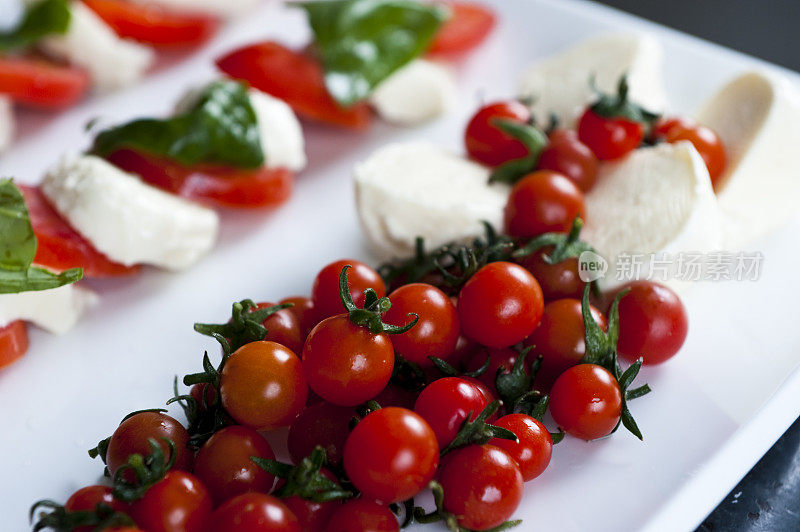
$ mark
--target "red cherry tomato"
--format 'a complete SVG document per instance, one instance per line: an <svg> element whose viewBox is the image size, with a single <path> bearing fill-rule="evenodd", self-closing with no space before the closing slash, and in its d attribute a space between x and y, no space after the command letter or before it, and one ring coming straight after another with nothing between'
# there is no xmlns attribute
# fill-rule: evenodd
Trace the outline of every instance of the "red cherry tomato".
<svg viewBox="0 0 800 532"><path fill-rule="evenodd" d="M312 299L319 319L321 319L343 313L345 309L340 297L339 286L339 279L342 269L347 265L351 265L346 274L351 295L355 304L360 307L364 306L365 296L364 292L368 288L372 288L380 298L386 295L385 285L379 274L373 269L361 261L348 259L336 261L327 265L317 274L312 287Z"/></svg>
<svg viewBox="0 0 800 532"><path fill-rule="evenodd" d="M402 326L409 322L408 313L415 313L420 317L416 325L404 333L392 336L392 343L396 352L400 354L406 359L423 367L434 366L428 357L447 358L455 349L460 332L457 311L447 295L434 286L421 283L413 283L401 287L390 294L391 308L383 316L385 323Z"/></svg>
<svg viewBox="0 0 800 532"><path fill-rule="evenodd" d="M193 385L190 389L190 395L195 400L200 411L206 411L208 406L212 405L216 398L216 389L209 383L199 383Z"/></svg>
<svg viewBox="0 0 800 532"><path fill-rule="evenodd" d="M541 170L550 170L562 174L571 180L584 192L588 192L594 185L597 177L598 165L597 158L589 147L580 141L576 132L572 130L557 129L549 135L549 143L540 155L537 168Z"/></svg>
<svg viewBox="0 0 800 532"><path fill-rule="evenodd" d="M336 509L341 506L341 501L337 500L322 502L316 502L294 495L282 499L283 504L295 515L303 532L324 532L328 529L326 526L331 516ZM323 468L320 473L327 478L334 481L338 481L335 475L328 470ZM280 480L277 488L282 485L283 480Z"/></svg>
<svg viewBox="0 0 800 532"><path fill-rule="evenodd" d="M440 450L451 443L466 419L475 420L488 404L486 398L476 386L465 380L455 377L446 377L430 383L420 394L415 403L414 411L426 420L436 435Z"/></svg>
<svg viewBox="0 0 800 532"><path fill-rule="evenodd" d="M674 356L682 347L688 332L688 318L686 310L677 294L666 286L650 281L634 281L621 289L631 289L621 300L619 306L620 329L619 333L618 350L619 354L632 361L642 356L644 365L653 365L662 363Z"/></svg>
<svg viewBox="0 0 800 532"><path fill-rule="evenodd" d="M0 368L10 365L24 355L28 348L29 342L27 331L27 326L24 321L16 320L0 328Z"/></svg>
<svg viewBox="0 0 800 532"><path fill-rule="evenodd" d="M581 298L585 284L580 278L577 257L572 257L551 265L544 260L544 256L549 256L553 250L553 246L546 246L528 256L518 259L518 263L529 271L537 280L542 290L545 301L550 301L565 298Z"/></svg>
<svg viewBox="0 0 800 532"><path fill-rule="evenodd" d="M489 443L496 446L505 451L512 457L519 467L524 481L526 482L535 478L545 471L550 462L553 444L551 435L541 422L534 418L524 414L512 414L501 417L492 424L505 428L513 432L518 438L519 442L498 438L492 439Z"/></svg>
<svg viewBox="0 0 800 532"><path fill-rule="evenodd" d="M471 2L449 1L445 0L438 2L450 8L451 15L438 32L429 49L429 53L446 55L463 53L476 47L484 41L496 24L496 18L493 12L486 6Z"/></svg>
<svg viewBox="0 0 800 532"><path fill-rule="evenodd" d="M714 191L718 190L726 164L726 153L725 148L721 140L715 132L709 128L701 125L690 125L682 121L676 121L666 132L663 137L666 142L671 143L682 141L687 141L691 142L703 159L709 173Z"/></svg>
<svg viewBox="0 0 800 532"><path fill-rule="evenodd" d="M229 500L217 509L211 518L209 530L231 532L260 532L264 531L277 532L302 532L299 523L295 515L278 499L272 496L260 493L246 493Z"/></svg>
<svg viewBox="0 0 800 532"><path fill-rule="evenodd" d="M89 88L89 75L82 70L67 66L63 66L37 59L32 59L23 57L3 56L0 60L0 94L6 94L17 103L34 107L51 110L63 109L76 103L83 98Z"/></svg>
<svg viewBox="0 0 800 532"><path fill-rule="evenodd" d="M205 14L180 12L163 8L157 5L141 4L118 0L82 0L85 4L110 26L118 36L135 40L159 47L183 47L200 45L211 37L216 30L220 21L216 18Z"/></svg>
<svg viewBox="0 0 800 532"><path fill-rule="evenodd" d="M127 504L121 502L114 498L111 487L99 485L83 487L72 494L65 504L64 509L68 512L83 512L81 511L95 512L98 505L102 503L117 512L127 513L129 509ZM73 532L90 532L96 527L90 526L84 526L73 529Z"/></svg>
<svg viewBox="0 0 800 532"><path fill-rule="evenodd" d="M266 493L272 489L275 477L256 465L251 458L254 456L267 459L274 459L275 455L266 439L254 429L243 426L229 426L218 431L203 445L196 455L194 473L206 486L216 505L243 493L256 491Z"/></svg>
<svg viewBox="0 0 800 532"><path fill-rule="evenodd" d="M370 125L371 112L366 102L359 102L347 108L341 107L329 93L325 85L323 69L317 59L306 53L294 51L274 42L269 41L246 46L217 59L218 68L234 79L241 79L260 90L284 101L303 117L321 122L358 130L366 129Z"/></svg>
<svg viewBox="0 0 800 532"><path fill-rule="evenodd" d="M304 342L308 334L318 322L317 313L312 298L301 296L293 296L281 300L279 304L290 303L294 305L287 310L293 314L297 320L301 331L301 336Z"/></svg>
<svg viewBox="0 0 800 532"><path fill-rule="evenodd" d="M77 267L83 268L85 278L95 278L128 275L140 272L141 266L126 266L112 261L100 252L87 240L75 231L53 208L38 187L17 185L24 197L38 245L34 263L43 267L61 271Z"/></svg>
<svg viewBox="0 0 800 532"><path fill-rule="evenodd" d="M485 265L460 290L458 309L463 334L480 344L496 348L508 347L521 341L531 333L539 323L543 309L543 299L541 290L535 278L526 270L520 266L509 262L496 262Z"/></svg>
<svg viewBox="0 0 800 532"><path fill-rule="evenodd" d="M366 499L354 499L345 503L334 512L326 528L326 532L399 532L400 528L396 517L388 507Z"/></svg>
<svg viewBox="0 0 800 532"><path fill-rule="evenodd" d="M138 175L148 183L183 197L221 207L244 208L270 208L282 204L290 197L293 187L293 174L285 168L276 168L242 169L208 165L200 165L188 167L167 159L153 156L127 149L120 149L107 156L108 161L121 169Z"/></svg>
<svg viewBox="0 0 800 532"><path fill-rule="evenodd" d="M525 123L529 121L531 117L529 109L518 101L513 100L504 102L498 102L484 106L472 117L465 131L465 144L469 156L479 162L491 166L497 166L510 160L524 157L528 155L528 149L523 143L498 128L494 122L498 120L507 120Z"/></svg>
<svg viewBox="0 0 800 532"><path fill-rule="evenodd" d="M578 127L578 134L580 141L587 145L600 160L612 160L620 158L637 148L641 144L644 137L644 126L637 122L621 117L611 118L604 117L589 109L581 117Z"/></svg>
<svg viewBox="0 0 800 532"><path fill-rule="evenodd" d="M335 405L325 402L306 407L291 425L288 435L288 450L293 461L296 465L304 458L310 455L316 446L325 448L328 465L337 466L341 462L344 446L350 431L349 425L356 413L354 408Z"/></svg>
<svg viewBox="0 0 800 532"><path fill-rule="evenodd" d="M207 490L195 476L182 471L170 470L161 481L149 488L142 498L131 504L131 516L140 528L149 532L205 532L213 510L212 500Z"/></svg>
<svg viewBox="0 0 800 532"><path fill-rule="evenodd" d="M540 170L527 175L514 185L504 210L504 220L507 233L514 237L525 238L534 237L547 232L569 232L576 216L586 217L586 209L584 195L573 182L561 174L548 170Z"/></svg>
<svg viewBox="0 0 800 532"><path fill-rule="evenodd" d="M518 464L506 452L493 445L471 445L451 452L443 457L439 475L439 481L444 491L443 505L445 510L457 516L459 525L472 530L487 530L498 526L510 518L520 503L523 489L523 479Z"/></svg>
<svg viewBox="0 0 800 532"><path fill-rule="evenodd" d="M669 131L674 127L689 128L696 126L696 122L690 118L681 116L679 117L661 118L654 123L653 128L653 135L657 138L664 139Z"/></svg>
<svg viewBox="0 0 800 532"><path fill-rule="evenodd" d="M550 392L550 408L553 418L557 425L570 435L586 440L592 440L606 436L611 433L619 421L621 413L622 397L619 385L610 372L600 366L593 364L579 364L568 369L557 378Z"/></svg>
<svg viewBox="0 0 800 532"><path fill-rule="evenodd" d="M302 354L303 364L309 384L312 390L325 400L338 405L351 406L360 404L376 396L386 385L390 379L394 363L394 350L387 334L373 334L365 328L352 324L345 313L322 320L312 331L307 338Z"/></svg>
<svg viewBox="0 0 800 532"><path fill-rule="evenodd" d="M268 330L265 340L276 342L288 348L293 352L299 355L301 353L305 337L302 332L299 322L295 314L288 309L283 309L271 315L263 321L263 326ZM257 309L267 308L276 305L273 303L265 303L257 303Z"/></svg>
<svg viewBox="0 0 800 532"><path fill-rule="evenodd" d="M413 391L394 384L390 382L374 399L381 407L394 406L413 410L418 394Z"/></svg>
<svg viewBox="0 0 800 532"><path fill-rule="evenodd" d="M499 369L504 373L510 372L518 356L518 352L511 348L492 349L488 348L482 348L474 353L472 357L468 362L465 369L470 372L475 371L483 367L488 356L489 360L489 365L486 371L477 378L489 391L491 396L498 396L496 385L496 379ZM528 357L527 362L530 363L532 357Z"/></svg>
<svg viewBox="0 0 800 532"><path fill-rule="evenodd" d="M387 503L398 502L412 497L425 488L433 477L439 462L439 448L434 432L424 419L412 411L395 407L388 407L370 413L356 425L346 443L344 453L344 466L349 478L364 497Z"/></svg>
<svg viewBox="0 0 800 532"><path fill-rule="evenodd" d="M188 431L175 419L168 415L158 412L140 412L123 421L111 436L106 453L106 463L112 478L118 469L127 462L129 456L136 454L147 456L152 452L148 439L154 439L159 443L168 459L170 455L170 448L162 439L172 440L174 446L175 458L173 470L191 471L193 459L192 452L188 448L189 436Z"/></svg>
<svg viewBox="0 0 800 532"><path fill-rule="evenodd" d="M282 345L268 341L259 341L246 344L233 353L225 364L221 373L220 383L221 401L226 411L239 423L260 430L267 430L290 425L305 405L308 393L308 388L302 365L297 355Z"/></svg>

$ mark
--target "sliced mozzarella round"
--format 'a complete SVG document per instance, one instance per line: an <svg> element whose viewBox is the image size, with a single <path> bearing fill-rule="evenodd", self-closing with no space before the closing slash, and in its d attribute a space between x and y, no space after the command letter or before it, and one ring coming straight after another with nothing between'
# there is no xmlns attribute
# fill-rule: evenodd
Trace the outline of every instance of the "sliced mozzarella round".
<svg viewBox="0 0 800 532"><path fill-rule="evenodd" d="M376 87L370 98L370 102L381 118L396 124L410 126L426 122L445 114L456 99L456 87L453 73L447 68L437 63L423 59L417 59L398 70Z"/></svg>
<svg viewBox="0 0 800 532"><path fill-rule="evenodd" d="M697 115L698 121L714 130L720 137L726 149L728 164L717 194L722 217L725 247L735 250L744 247L790 220L797 212L797 206L800 201L800 129L797 125L800 121L800 89L793 83L776 75L752 72L741 75L728 83L706 103Z"/></svg>
<svg viewBox="0 0 800 532"><path fill-rule="evenodd" d="M498 184L488 185L489 169L428 143L399 143L388 145L378 150L366 160L356 165L354 172L357 207L362 227L375 252L384 258L408 255L414 253L416 236L424 237L426 249L430 250L454 240L462 240L484 234L483 220L501 228L504 207L509 191L509 186Z"/></svg>
<svg viewBox="0 0 800 532"><path fill-rule="evenodd" d="M305 151L303 132L299 121L290 107L284 101L253 89L249 91L251 104L257 116L261 141L267 167L271 168L284 167L294 171L299 171L306 167L307 161Z"/></svg>
<svg viewBox="0 0 800 532"><path fill-rule="evenodd" d="M664 110L667 101L662 72L663 52L661 45L655 38L642 35L612 34L591 38L531 66L521 76L518 86L518 93L520 97L530 100L532 113L539 123L546 124L554 113L563 127L573 127L587 106L598 98L590 85L591 78L595 80L596 88L607 93L615 93L619 79L627 73L631 100L655 112Z"/></svg>
<svg viewBox="0 0 800 532"><path fill-rule="evenodd" d="M63 334L72 328L86 311L97 301L97 295L88 290L71 284L49 290L0 295L0 328L16 320L23 320L28 321L49 332L56 334Z"/></svg>
<svg viewBox="0 0 800 532"><path fill-rule="evenodd" d="M232 17L240 15L252 10L264 0L131 0L136 3L160 5L166 8L173 8L178 11L193 12L201 12L224 17Z"/></svg>
<svg viewBox="0 0 800 532"><path fill-rule="evenodd" d="M665 144L637 150L620 162L603 164L597 184L586 196L587 218L582 238L589 242L608 262L609 269L600 282L602 288L610 289L632 279L627 277L645 278L649 275L652 256L658 253L669 253L669 258L677 259L677 253L704 253L718 250L721 243L720 219L708 172L700 155L688 141L674 144ZM677 288L681 288L680 280L675 279L673 265L662 279ZM629 263L639 265L634 269L628 269L622 261L634 254L640 258Z"/></svg>
<svg viewBox="0 0 800 532"><path fill-rule="evenodd" d="M174 270L184 269L194 264L212 248L216 240L219 222L216 212L144 183L135 176L124 172L102 159L94 156L65 156L57 166L48 172L41 186L43 192L58 212L100 251L113 260L126 265L143 263Z"/></svg>
<svg viewBox="0 0 800 532"><path fill-rule="evenodd" d="M0 95L0 152L6 149L12 142L15 130L15 119L13 111L13 106L10 98Z"/></svg>
<svg viewBox="0 0 800 532"><path fill-rule="evenodd" d="M40 42L40 46L46 53L87 70L97 88L101 90L108 90L120 88L130 85L142 77L154 60L154 53L150 48L132 41L119 38L108 25L90 9L81 2L70 3L71 19L67 34L47 37Z"/></svg>

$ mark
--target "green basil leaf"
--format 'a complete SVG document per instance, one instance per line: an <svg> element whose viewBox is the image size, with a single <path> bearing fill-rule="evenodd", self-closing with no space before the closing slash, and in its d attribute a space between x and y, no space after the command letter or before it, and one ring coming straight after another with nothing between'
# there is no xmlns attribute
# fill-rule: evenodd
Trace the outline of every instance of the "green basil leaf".
<svg viewBox="0 0 800 532"><path fill-rule="evenodd" d="M293 4L307 11L310 25L315 35L316 47L326 72L325 79L328 91L343 106L351 105L367 97L376 86L398 69L423 53L431 43L437 31L448 16L448 11L442 7L413 0L336 0L306 2Z"/></svg>
<svg viewBox="0 0 800 532"><path fill-rule="evenodd" d="M31 224L28 211L23 196L11 179L1 179L0 184L0 236L0 267L4 270L25 270L32 262L35 256L37 248L37 242Z"/></svg>
<svg viewBox="0 0 800 532"><path fill-rule="evenodd" d="M0 294L7 294L31 291L38 291L51 289L76 282L82 278L82 268L75 268L59 273L55 273L36 267L30 267L23 270L0 270Z"/></svg>
<svg viewBox="0 0 800 532"><path fill-rule="evenodd" d="M71 16L67 0L42 0L36 3L27 5L21 22L15 29L5 33L0 33L0 51L5 51L27 47L44 37L53 34L65 34L68 28Z"/></svg>
<svg viewBox="0 0 800 532"><path fill-rule="evenodd" d="M203 163L207 163L246 168L258 168L264 164L265 158L261 142L257 116L252 106L247 89L243 84L233 81L219 81L211 84L203 91L197 103L188 111L169 119L140 119L102 132L96 137L92 152L100 156L105 156L118 149L127 148L138 150L152 155L165 157L187 166Z"/></svg>

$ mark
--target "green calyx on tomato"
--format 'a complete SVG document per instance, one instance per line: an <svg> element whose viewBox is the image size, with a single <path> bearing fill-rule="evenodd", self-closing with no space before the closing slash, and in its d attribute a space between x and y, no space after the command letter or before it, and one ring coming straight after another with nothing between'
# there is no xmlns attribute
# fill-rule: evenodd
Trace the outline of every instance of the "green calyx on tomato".
<svg viewBox="0 0 800 532"><path fill-rule="evenodd" d="M430 513L426 513L425 509L421 507L415 507L413 512L415 520L422 524L432 523L442 521L448 530L452 532L470 532L465 528L460 526L458 522L458 517L452 513L448 512L444 509L444 489L440 483L434 480L429 484L435 503L436 509ZM523 520L509 520L486 532L499 532L513 528L521 524Z"/></svg>
<svg viewBox="0 0 800 532"><path fill-rule="evenodd" d="M403 326L397 326L384 323L381 318L381 314L391 309L391 303L388 297L379 298L374 290L370 288L365 290L365 299L364 308L358 308L353 301L349 288L349 283L347 277L347 270L353 267L346 264L342 269L339 279L339 289L341 300L349 316L350 321L355 325L366 328L373 334L401 334L411 329L419 321L419 315L410 312L407 316L411 318L410 322Z"/></svg>
<svg viewBox="0 0 800 532"><path fill-rule="evenodd" d="M416 391L420 391L427 385L427 377L421 367L416 363L408 360L400 354L396 352L391 378L391 382L406 390Z"/></svg>
<svg viewBox="0 0 800 532"><path fill-rule="evenodd" d="M28 517L33 525L32 532L38 532L42 530L71 531L83 526L92 530L104 530L135 526L134 521L126 514L115 510L103 502L99 502L94 510L69 511L63 506L51 500L40 500L31 507ZM34 524L33 522L39 512L38 518Z"/></svg>
<svg viewBox="0 0 800 532"><path fill-rule="evenodd" d="M476 378L481 376L486 373L491 364L491 357L487 352L485 362L477 369L473 371L460 371L444 360L436 357L428 357L433 363L436 368L446 377L465 377Z"/></svg>
<svg viewBox="0 0 800 532"><path fill-rule="evenodd" d="M524 144L528 152L526 156L508 161L495 168L488 179L491 184L495 182L513 184L536 168L540 155L548 143L547 135L534 125L506 119L494 119L493 123L498 129L518 140Z"/></svg>
<svg viewBox="0 0 800 532"><path fill-rule="evenodd" d="M627 79L627 75L623 75L619 80L616 94L605 94L596 88L594 77L589 81L592 88L598 96L598 99L590 108L593 112L602 117L610 119L617 118L623 118L633 122L641 123L649 127L661 116L659 114L649 111L642 107L630 101L629 96L629 87Z"/></svg>
<svg viewBox="0 0 800 532"><path fill-rule="evenodd" d="M547 400L547 396L533 388L533 382L542 362L541 355L532 363L530 372L526 370L526 358L534 346L529 346L522 350L517 357L510 371L506 372L502 367L498 369L495 378L495 386L500 398L503 402L507 414L521 412L536 417L531 413L536 410L538 405Z"/></svg>
<svg viewBox="0 0 800 532"><path fill-rule="evenodd" d="M142 498L150 487L162 480L174 463L176 455L175 444L168 438L161 439L169 448L169 458L167 458L161 445L153 438L149 438L148 443L152 452L146 456L136 453L129 456L127 462L116 471L113 478L113 494L116 499L125 502L131 502Z"/></svg>
<svg viewBox="0 0 800 532"><path fill-rule="evenodd" d="M0 242L0 294L8 294L52 289L76 282L82 278L83 272L82 268L73 268L57 274L44 269L32 266L37 250L37 240L31 224L30 216L23 195L10 179L1 179L0 184L0 232L3 236Z"/></svg>
<svg viewBox="0 0 800 532"><path fill-rule="evenodd" d="M0 32L0 51L6 51L24 48L32 45L45 36L56 34L64 34L68 29L71 19L71 13L67 0L43 0L26 5L24 13L19 24L8 32Z"/></svg>
<svg viewBox="0 0 800 532"><path fill-rule="evenodd" d="M216 81L207 86L200 95L197 103L185 112L169 119L140 119L103 131L97 135L91 153L104 157L120 149L127 148L155 156L162 156L187 166L206 163L249 169L261 167L265 162L257 116L251 102L247 87L238 81Z"/></svg>
<svg viewBox="0 0 800 532"><path fill-rule="evenodd" d="M304 458L296 466L269 459L254 456L250 458L260 467L272 475L287 481L273 493L276 497L283 498L297 496L303 499L317 503L322 503L337 500L343 500L353 497L354 493L343 488L339 483L323 474L322 469L326 462L326 451L318 445L308 457Z"/></svg>
<svg viewBox="0 0 800 532"><path fill-rule="evenodd" d="M502 402L495 400L485 407L483 411L473 420L469 420L473 413L471 411L465 419L453 441L441 450L440 456L443 456L452 450L474 444L481 445L487 443L493 438L498 438L518 441L516 434L508 429L486 423L486 420L496 413Z"/></svg>
<svg viewBox="0 0 800 532"><path fill-rule="evenodd" d="M512 256L515 258L522 258L533 254L539 250L549 246L553 246L553 250L548 254L543 257L545 263L552 265L559 263L570 258L579 257L583 252L588 251L595 252L594 248L589 244L584 241L580 240L580 233L583 227L583 222L580 217L576 217L573 221L572 226L569 233L553 232L540 235L532 239L527 243L513 252Z"/></svg>
<svg viewBox="0 0 800 532"><path fill-rule="evenodd" d="M194 323L194 330L203 335L215 338L222 346L225 353L231 353L248 343L264 340L268 332L263 323L268 317L284 309L294 306L290 303L260 308L249 298L238 302L233 303L231 319L227 322L222 324L210 324Z"/></svg>
<svg viewBox="0 0 800 532"><path fill-rule="evenodd" d="M325 70L326 89L341 106L350 106L366 98L378 84L397 70L423 53L429 47L441 25L448 18L448 11L437 5L410 0L338 0L328 1L297 2L292 4L306 11L310 25L315 35L315 46Z"/></svg>

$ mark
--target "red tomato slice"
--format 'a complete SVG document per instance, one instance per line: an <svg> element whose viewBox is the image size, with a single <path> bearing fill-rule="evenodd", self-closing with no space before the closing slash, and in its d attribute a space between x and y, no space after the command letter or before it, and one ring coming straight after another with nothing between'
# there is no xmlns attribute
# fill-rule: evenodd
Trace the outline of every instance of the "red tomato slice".
<svg viewBox="0 0 800 532"><path fill-rule="evenodd" d="M439 2L451 9L451 16L440 29L429 49L430 53L447 55L452 54L459 54L471 50L480 44L491 32L496 22L496 15L487 7L477 3L450 1L444 0Z"/></svg>
<svg viewBox="0 0 800 532"><path fill-rule="evenodd" d="M66 66L50 63L43 60L19 57L0 57L0 93L6 94L18 103L46 109L58 109L70 106L82 98L89 88L89 76L82 70Z"/></svg>
<svg viewBox="0 0 800 532"><path fill-rule="evenodd" d="M328 92L324 82L324 75L320 63L308 54L294 51L274 42L267 41L238 49L217 60L217 66L224 72L234 78L244 80L254 87L286 102L299 114L313 120L359 130L364 129L370 125L371 113L366 102L359 102L348 108L341 107Z"/></svg>
<svg viewBox="0 0 800 532"><path fill-rule="evenodd" d="M83 0L85 4L109 25L120 37L132 39L160 47L177 47L198 45L206 41L216 30L220 21L212 16L196 13L180 13L155 5L145 5L119 0Z"/></svg>
<svg viewBox="0 0 800 532"><path fill-rule="evenodd" d="M27 351L29 343L27 331L27 327L24 321L18 320L10 323L4 327L0 328L0 368L7 366L19 359Z"/></svg>
<svg viewBox="0 0 800 532"><path fill-rule="evenodd" d="M38 187L18 185L25 199L32 225L38 241L37 252L34 261L37 265L59 271L77 267L84 268L84 278L100 278L133 274L140 270L139 266L129 267L112 261L95 248L92 244L73 229L53 208Z"/></svg>
<svg viewBox="0 0 800 532"><path fill-rule="evenodd" d="M108 158L111 163L124 170L139 175L147 182L168 191L190 199L201 201L218 206L240 208L258 208L273 207L283 203L290 197L293 186L293 174L284 168L249 170L207 165L187 167L166 159L148 155L127 149L114 151Z"/></svg>

